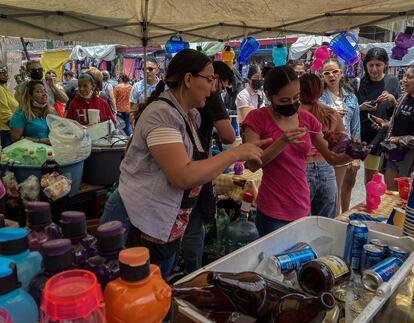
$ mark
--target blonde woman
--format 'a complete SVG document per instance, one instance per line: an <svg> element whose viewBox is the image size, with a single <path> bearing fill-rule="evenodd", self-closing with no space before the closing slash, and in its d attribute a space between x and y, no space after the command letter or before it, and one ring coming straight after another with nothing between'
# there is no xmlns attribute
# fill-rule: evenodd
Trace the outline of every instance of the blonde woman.
<svg viewBox="0 0 414 323"><path fill-rule="evenodd" d="M48 138L49 130L46 121L46 116L54 111L53 107L50 107L48 103L48 93L42 81L29 81L22 98L21 106L14 113L10 122L11 138L14 142L24 138L38 143L51 144Z"/></svg>

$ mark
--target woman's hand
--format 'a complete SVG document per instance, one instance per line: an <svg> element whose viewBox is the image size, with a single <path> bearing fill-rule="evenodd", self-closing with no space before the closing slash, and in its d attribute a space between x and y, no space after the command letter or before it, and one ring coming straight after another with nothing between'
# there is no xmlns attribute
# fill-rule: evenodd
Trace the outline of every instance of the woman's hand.
<svg viewBox="0 0 414 323"><path fill-rule="evenodd" d="M384 130L388 128L389 123L386 121L378 117L371 115L370 118L375 122L372 122L371 126L376 129L379 130Z"/></svg>
<svg viewBox="0 0 414 323"><path fill-rule="evenodd" d="M274 139L270 138L269 138L267 139L255 141L251 143L246 143L232 149L230 151L234 153L235 154L238 161L244 161L253 160L258 163L260 164L262 163L261 158L263 153L263 149L259 148L262 146L269 143Z"/></svg>
<svg viewBox="0 0 414 323"><path fill-rule="evenodd" d="M372 105L371 106L371 101L367 101L369 102L365 102L360 105L360 111L362 111L375 112L378 106L378 104Z"/></svg>
<svg viewBox="0 0 414 323"><path fill-rule="evenodd" d="M393 136L389 138L389 142L397 145L399 144L399 137L397 137Z"/></svg>
<svg viewBox="0 0 414 323"><path fill-rule="evenodd" d="M295 128L297 129L293 129L285 131L283 136L282 137L285 142L292 144L299 144L304 142L302 139L305 134L306 134L307 130L306 128Z"/></svg>
<svg viewBox="0 0 414 323"><path fill-rule="evenodd" d="M386 102L390 103L394 106L398 105L397 104L397 101L393 95L386 91L385 91L377 98L378 102Z"/></svg>
<svg viewBox="0 0 414 323"><path fill-rule="evenodd" d="M342 118L347 114L347 110L346 109L342 107L338 107L337 110L338 113L341 117Z"/></svg>

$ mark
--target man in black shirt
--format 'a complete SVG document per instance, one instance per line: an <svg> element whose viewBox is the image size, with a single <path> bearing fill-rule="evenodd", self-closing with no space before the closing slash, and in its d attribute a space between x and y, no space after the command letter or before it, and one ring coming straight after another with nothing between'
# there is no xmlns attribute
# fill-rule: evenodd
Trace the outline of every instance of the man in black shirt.
<svg viewBox="0 0 414 323"><path fill-rule="evenodd" d="M235 133L227 114L226 109L221 96L221 92L226 91L233 77L233 72L224 62L220 61L213 62L216 79L215 91L206 101L205 107L199 109L201 117L200 134L204 150L210 150L213 130L215 128L221 141L225 144L232 144L235 140ZM210 219L215 215L215 201L212 183L204 184L197 203L190 216L190 220L186 229L182 242L182 246L184 254L184 269L187 274L196 270L202 266L202 258L204 243L204 234L203 220Z"/></svg>

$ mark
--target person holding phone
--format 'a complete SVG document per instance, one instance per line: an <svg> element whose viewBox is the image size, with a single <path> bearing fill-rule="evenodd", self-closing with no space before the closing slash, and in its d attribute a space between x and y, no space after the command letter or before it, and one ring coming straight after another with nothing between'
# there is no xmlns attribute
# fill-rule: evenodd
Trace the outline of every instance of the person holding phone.
<svg viewBox="0 0 414 323"><path fill-rule="evenodd" d="M397 183L393 180L398 177L409 177L414 168L414 66L410 66L407 70L402 80L402 85L405 93L395 109L390 122L374 116L369 116L373 121L372 125L375 129L387 131L384 147L388 147L385 155L386 159L385 174L385 181L389 190L398 190Z"/></svg>
<svg viewBox="0 0 414 323"><path fill-rule="evenodd" d="M386 51L382 48L374 47L369 50L366 54L363 62L365 74L361 81L357 94L358 101L360 105L361 133L361 141L374 146L364 163L365 167L365 184L371 179L373 174L377 173L379 169L381 150L379 143L385 138L385 132L372 127L372 122L368 119L368 114L384 120L389 120L397 103L397 99L401 96L401 91L399 81L396 77L386 74L389 59Z"/></svg>

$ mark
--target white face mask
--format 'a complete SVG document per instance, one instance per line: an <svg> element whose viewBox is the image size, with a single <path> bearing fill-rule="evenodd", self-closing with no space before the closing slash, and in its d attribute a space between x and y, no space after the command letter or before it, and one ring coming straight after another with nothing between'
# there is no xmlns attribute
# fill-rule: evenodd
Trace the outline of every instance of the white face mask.
<svg viewBox="0 0 414 323"><path fill-rule="evenodd" d="M93 91L91 91L88 95L84 96L83 95L79 93L79 94L82 98L86 99L86 100L91 98L93 95Z"/></svg>
<svg viewBox="0 0 414 323"><path fill-rule="evenodd" d="M32 105L37 108L42 108L46 107L48 103L47 102L45 103L40 103L36 102L38 101L32 100Z"/></svg>

